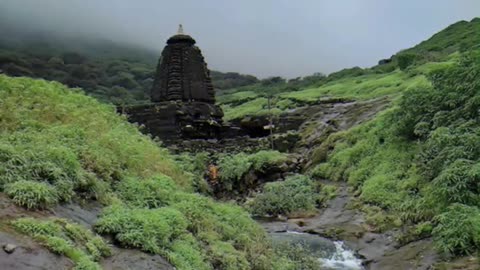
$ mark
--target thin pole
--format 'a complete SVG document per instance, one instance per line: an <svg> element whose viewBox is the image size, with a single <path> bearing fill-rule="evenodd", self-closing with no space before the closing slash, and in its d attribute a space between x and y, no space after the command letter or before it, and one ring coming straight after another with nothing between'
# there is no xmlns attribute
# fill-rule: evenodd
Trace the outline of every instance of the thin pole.
<svg viewBox="0 0 480 270"><path fill-rule="evenodd" d="M268 105L269 119L270 139L271 146L272 150L274 150L273 135L273 119L271 109L271 95L269 95L268 98Z"/></svg>

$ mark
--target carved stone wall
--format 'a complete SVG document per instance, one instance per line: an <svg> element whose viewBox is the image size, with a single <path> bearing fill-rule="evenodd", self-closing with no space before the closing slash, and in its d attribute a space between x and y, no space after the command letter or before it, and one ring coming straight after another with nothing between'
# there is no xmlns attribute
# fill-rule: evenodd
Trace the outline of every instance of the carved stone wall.
<svg viewBox="0 0 480 270"><path fill-rule="evenodd" d="M156 137L158 137L165 141L173 141L179 139L194 139L219 138L224 128L222 122L223 112L219 106L203 102L164 101L152 104L134 106L118 108L119 112L128 116L129 121L143 126L142 131Z"/></svg>
<svg viewBox="0 0 480 270"><path fill-rule="evenodd" d="M209 71L199 48L194 46L195 40L189 36L184 34L172 36L167 42L167 45L163 51L157 67L157 71L151 93L151 98L152 102L172 101L197 101L206 102L211 104L215 104L215 95Z"/></svg>
<svg viewBox="0 0 480 270"><path fill-rule="evenodd" d="M215 93L207 66L199 48L194 46L195 40L188 35L178 34L173 36L167 41L167 45L162 52L158 65L153 86L151 90L151 104L117 108L122 113L127 114L130 121L144 126L143 131L148 133L165 141L172 141L180 139L202 139L219 138L221 133L231 132L235 129L226 128L222 122L223 112L221 108L215 104Z"/></svg>

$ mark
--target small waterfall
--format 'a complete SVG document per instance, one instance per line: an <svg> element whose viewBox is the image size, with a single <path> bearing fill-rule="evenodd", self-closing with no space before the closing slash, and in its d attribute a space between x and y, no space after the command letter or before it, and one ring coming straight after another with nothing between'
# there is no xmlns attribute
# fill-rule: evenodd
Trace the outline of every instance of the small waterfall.
<svg viewBox="0 0 480 270"><path fill-rule="evenodd" d="M285 242L294 244L298 243L302 243L309 252L311 252L311 255L317 257L322 269L333 270L363 270L362 260L356 257L355 256L353 251L348 249L343 243L342 241L334 241L319 236L301 232L287 230L286 232L270 233L275 243Z"/></svg>
<svg viewBox="0 0 480 270"><path fill-rule="evenodd" d="M324 268L332 270L359 270L364 269L362 265L362 261L358 258L355 257L352 251L345 248L343 242L339 241L335 241L334 244L336 249L334 254L328 258L319 258L320 263Z"/></svg>

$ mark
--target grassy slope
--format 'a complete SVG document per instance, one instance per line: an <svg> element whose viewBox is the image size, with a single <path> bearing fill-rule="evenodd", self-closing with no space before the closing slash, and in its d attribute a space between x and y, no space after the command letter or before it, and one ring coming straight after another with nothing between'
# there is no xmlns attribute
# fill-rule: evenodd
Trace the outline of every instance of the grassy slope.
<svg viewBox="0 0 480 270"><path fill-rule="evenodd" d="M438 62L429 62L419 66L413 67L407 71L402 71L398 69L388 73L372 73L359 76L342 78L328 82L316 87L307 87L302 90L289 92L285 92L273 95L273 108L272 113L276 114L280 114L297 106L303 105L307 102L315 102L327 98L336 98L356 100L363 100L376 98L386 96L396 97L406 90L429 85L429 82L425 76L428 73L442 67L448 66L456 62L456 53L444 61ZM267 106L268 102L267 98L258 92L246 90L220 96L218 100L224 110L226 120L244 117L250 115L264 115L269 113Z"/></svg>
<svg viewBox="0 0 480 270"><path fill-rule="evenodd" d="M460 255L478 251L480 246L478 190L478 165L479 155L472 143L478 140L478 107L480 52L477 48L480 43L478 35L471 35L471 31L480 31L480 20L476 19L469 23L461 22L451 26L416 47L400 53L415 53L418 60L404 71L408 74L426 74L432 83L416 84L402 91L391 107L371 121L344 132L334 134L315 148L311 157L318 165L310 172L317 177L348 182L353 188L368 215L367 221L380 231L392 226L405 225L408 229L399 240L407 242L416 239L433 236L437 249L451 255ZM428 58L434 58L436 62L427 62ZM360 92L357 98L364 98Z"/></svg>
<svg viewBox="0 0 480 270"><path fill-rule="evenodd" d="M88 200L98 200L106 206L95 227L97 232L111 234L124 245L163 255L179 269L209 269L216 267L223 269L293 269L292 261L274 254L264 231L240 207L216 202L193 192L191 176L184 173L166 151L148 137L139 133L136 127L117 114L112 106L102 104L78 91L70 89L58 83L26 78L12 78L0 75L0 185L0 190L6 193L16 204L32 209L45 208L77 198ZM104 244L90 232L67 221L52 219L19 219L10 224L23 233L29 235L53 251L70 257L80 269L98 269L97 261L108 254ZM3 226L9 220L2 220Z"/></svg>
<svg viewBox="0 0 480 270"><path fill-rule="evenodd" d="M333 135L316 148L312 157L319 164L312 172L314 176L347 182L355 188L361 202L375 208L375 213L386 211L393 214L370 220L381 230L392 225L406 224L413 229L404 236L407 241L432 235L439 250L455 255L472 253L479 249L479 211L478 167L480 155L475 145L479 138L479 95L480 51L472 51L464 54L458 64L437 71L431 78L434 84L430 87L413 88L402 95L392 108L379 115L372 121L344 132Z"/></svg>
<svg viewBox="0 0 480 270"><path fill-rule="evenodd" d="M453 64L458 60L459 51L464 51L479 47L480 37L477 33L480 31L480 18L476 18L470 22L462 21L454 24L441 31L430 38L414 47L400 52L392 57L392 63L381 65L366 69L356 68L346 69L333 73L326 77L319 77L313 81L301 83L296 80L286 83L276 83L267 85L260 83L222 92L218 98L218 102L223 106L227 120L243 117L249 115L260 115L268 113L266 97L272 95L274 107L278 108L273 113L278 114L289 109L325 98L368 99L386 96L397 96L407 89L422 87L429 83L425 76L431 72ZM399 69L399 59L404 55L412 55L407 68Z"/></svg>
<svg viewBox="0 0 480 270"><path fill-rule="evenodd" d="M341 75L334 74L310 86L292 90L284 85L261 89L262 85L250 86L228 92L218 99L223 103L227 119L267 113L265 96L272 95L277 104L281 103L283 108L277 108L276 114L286 109L324 98L369 99L386 96L393 97L392 106L371 121L343 132L332 134L321 144L315 147L311 158L317 166L309 172L316 177L348 182L358 196L360 207L368 213L367 222L379 231L394 226L406 225L409 230L398 240L407 242L416 239L433 236L437 247L441 251L455 255L472 253L480 250L480 220L478 178L478 165L479 155L474 142L478 142L479 83L478 76L480 62L477 50L480 43L480 19L475 19L470 22L458 22L415 47L401 52L394 56L392 63L364 70L354 69L343 71ZM399 69L399 62L406 60ZM402 59L406 55L414 55Z"/></svg>

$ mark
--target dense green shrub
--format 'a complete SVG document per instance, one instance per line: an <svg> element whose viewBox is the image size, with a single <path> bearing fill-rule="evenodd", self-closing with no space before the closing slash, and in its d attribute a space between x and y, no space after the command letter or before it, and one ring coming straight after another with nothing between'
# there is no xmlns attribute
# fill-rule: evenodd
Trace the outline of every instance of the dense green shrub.
<svg viewBox="0 0 480 270"><path fill-rule="evenodd" d="M294 244L286 243L280 243L275 246L275 252L279 258L279 260L275 262L274 269L294 270L298 269L307 270L320 270L321 268L319 261L315 256L309 255L309 251L305 247L303 244L299 243Z"/></svg>
<svg viewBox="0 0 480 270"><path fill-rule="evenodd" d="M164 198L165 206L156 209L140 208L133 206L138 204L138 198L125 199L126 204L115 204L104 210L103 214L96 224L96 228L99 232L111 234L121 243L126 246L139 248L149 252L161 254L165 256L180 269L211 269L212 265L224 269L270 269L268 258L274 256L268 242L264 231L238 206L216 203L211 199L194 194L185 193L175 189L170 191L170 195ZM150 200L145 194L149 194L157 188L153 185L147 185L137 191L138 197ZM159 179L151 179L155 181Z"/></svg>
<svg viewBox="0 0 480 270"><path fill-rule="evenodd" d="M96 270L102 269L97 262L104 257L110 256L111 252L110 247L105 243L101 237L95 235L89 230L78 224L68 222L62 219L57 219L39 220L32 218L22 218L15 220L11 223L15 229L32 237L43 244L54 253L65 255L71 259L75 264L75 270Z"/></svg>
<svg viewBox="0 0 480 270"><path fill-rule="evenodd" d="M417 55L409 53L401 53L403 54L398 54L396 57L397 63L398 61L398 65L401 70L405 70L408 67L414 64L415 61L417 57Z"/></svg>
<svg viewBox="0 0 480 270"><path fill-rule="evenodd" d="M288 176L285 181L266 183L262 192L253 199L249 206L253 214L262 216L269 215L281 215L294 216L315 214L316 207L320 199L318 192L320 191L319 185L307 176L301 175Z"/></svg>
<svg viewBox="0 0 480 270"><path fill-rule="evenodd" d="M277 164L284 162L287 160L287 156L284 154L277 151L262 150L248 156L250 161L251 161L253 169L257 171L262 171L264 170L266 166Z"/></svg>
<svg viewBox="0 0 480 270"><path fill-rule="evenodd" d="M96 224L96 229L100 232L115 235L115 238L126 245L132 247L140 248L146 251L159 254L163 253L162 248L167 249L175 239L181 236L185 231L188 225L186 220L182 213L172 208L166 207L154 209L130 209L123 205L114 205L104 210L102 217Z"/></svg>
<svg viewBox="0 0 480 270"><path fill-rule="evenodd" d="M241 152L234 155L228 155L224 154L219 156L218 163L221 182L227 191L232 191L234 188L250 170L261 172L269 166L277 165L287 160L287 156L286 155L277 151L272 151L262 150L252 154L248 154Z"/></svg>
<svg viewBox="0 0 480 270"><path fill-rule="evenodd" d="M172 193L177 187L172 179L163 175L162 176L158 176L147 179L143 179L129 178L121 182L118 187L117 191L121 199L136 207L149 208L158 208L165 205Z"/></svg>
<svg viewBox="0 0 480 270"><path fill-rule="evenodd" d="M461 204L453 204L447 208L445 212L437 216L435 220L438 224L432 232L438 249L443 252L458 255L469 254L480 248L480 210L474 206L468 206Z"/></svg>
<svg viewBox="0 0 480 270"><path fill-rule="evenodd" d="M37 182L24 180L21 180L16 182L5 185L5 190L6 194L12 198L13 202L28 209L43 208L53 205L58 201L58 198L55 189L50 186L49 184L41 182Z"/></svg>

